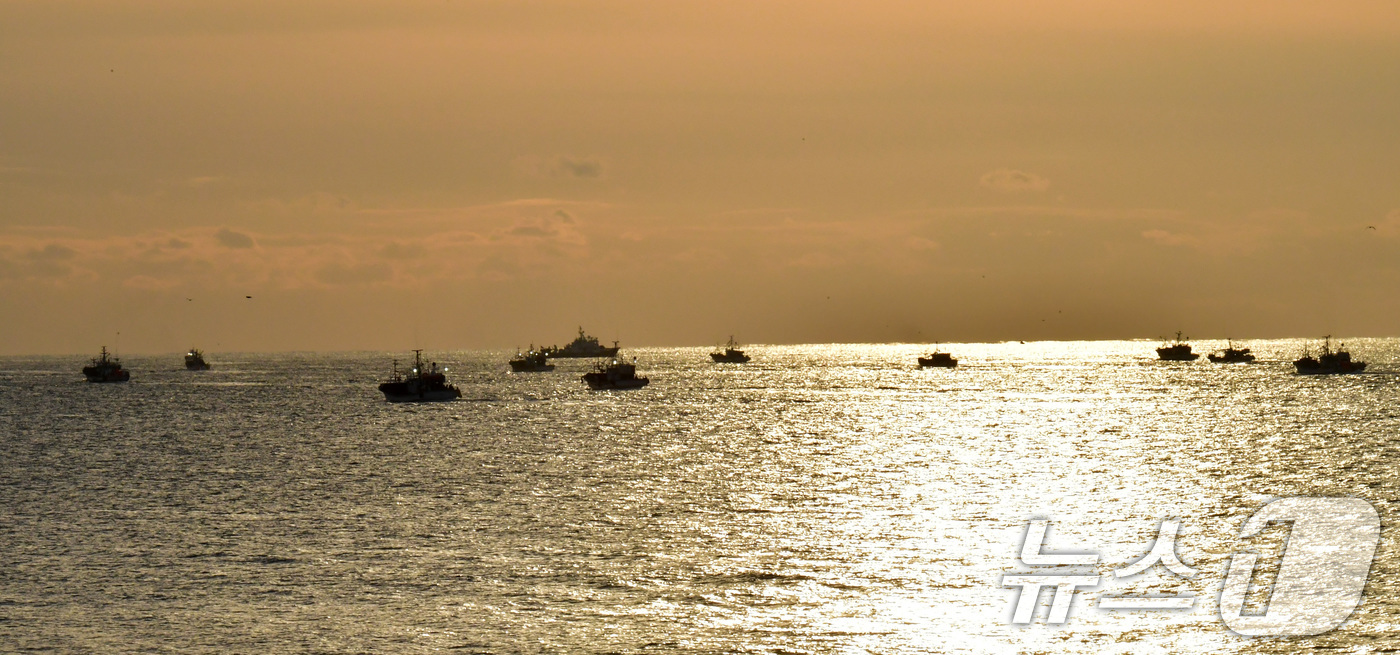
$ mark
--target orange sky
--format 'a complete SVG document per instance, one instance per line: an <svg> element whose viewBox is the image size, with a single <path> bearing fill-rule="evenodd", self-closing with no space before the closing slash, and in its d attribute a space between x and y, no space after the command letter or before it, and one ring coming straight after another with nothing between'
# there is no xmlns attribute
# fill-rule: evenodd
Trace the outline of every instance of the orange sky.
<svg viewBox="0 0 1400 655"><path fill-rule="evenodd" d="M746 342L908 341L1156 337L1180 329L1197 337L1400 335L1400 4L1393 2L685 2L510 0L239 2L228 8L178 1L0 3L0 353L88 353L120 334L123 351L470 348L568 341L577 325L626 345L709 345L733 335Z"/></svg>

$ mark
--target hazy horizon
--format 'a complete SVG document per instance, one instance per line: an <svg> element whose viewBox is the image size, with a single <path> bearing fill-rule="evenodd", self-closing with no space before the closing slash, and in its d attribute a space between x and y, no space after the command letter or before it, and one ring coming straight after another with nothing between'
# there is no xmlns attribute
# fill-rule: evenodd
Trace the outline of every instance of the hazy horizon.
<svg viewBox="0 0 1400 655"><path fill-rule="evenodd" d="M754 352L753 348L870 347L926 346L947 350L965 346L1039 345L1077 343L1093 344L1136 343L1151 345L1142 350L1142 359L1156 361L1155 344L1172 341L1175 334L1165 337L1137 337L1112 339L961 341L821 342L739 342L739 347ZM416 347L426 353L475 353L490 352L509 353L532 346L541 347L564 346L567 340L543 343L535 342L512 346L465 347L443 346L439 347L407 346L400 348L345 350L231 350L218 348L218 344L191 344L212 360L221 355L253 355L262 354L287 355L300 353L334 355L365 353L412 353ZM1368 342L1398 340L1397 336L1348 336L1326 335L1315 337L1293 336L1265 337L1196 337L1183 334L1183 339L1193 345L1196 352L1200 355L1232 341L1236 346L1253 346L1257 349L1261 342L1277 343L1282 341L1303 342L1307 348L1321 344L1324 338L1330 336L1333 345L1347 345L1359 359L1369 357ZM11 359L31 357L49 358L94 357L103 346L114 356L136 356L141 357L180 356L188 352L188 348L160 351L134 351L106 342L89 352L10 353L0 356ZM622 350L672 350L691 349L712 350L723 347L725 339L712 344L621 344ZM592 357L578 360L592 363ZM599 339L607 346L612 341ZM952 354L967 356L963 351Z"/></svg>
<svg viewBox="0 0 1400 655"><path fill-rule="evenodd" d="M1400 5L1385 2L1179 3L1008 0L984 3L600 2L253 2L205 7L167 0L0 2L0 286L0 354L94 353L119 331L124 352L177 353L191 346L235 352L514 348L541 339L562 345L580 324L600 340L628 345L716 344L732 334L745 343L930 343L1157 338L1177 331L1235 339L1400 334Z"/></svg>

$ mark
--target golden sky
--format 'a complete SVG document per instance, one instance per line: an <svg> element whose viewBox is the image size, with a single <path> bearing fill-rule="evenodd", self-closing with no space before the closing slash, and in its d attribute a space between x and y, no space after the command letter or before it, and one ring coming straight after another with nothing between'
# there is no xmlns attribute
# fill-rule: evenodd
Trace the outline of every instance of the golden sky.
<svg viewBox="0 0 1400 655"><path fill-rule="evenodd" d="M748 343L1025 340L1155 337L1180 329L1197 338L1400 334L1400 2L1133 2L1121 0L952 2L431 0L245 2L0 0L0 353L90 353L120 332L123 351L485 348L568 341L577 325L624 345L709 345L733 335Z"/></svg>

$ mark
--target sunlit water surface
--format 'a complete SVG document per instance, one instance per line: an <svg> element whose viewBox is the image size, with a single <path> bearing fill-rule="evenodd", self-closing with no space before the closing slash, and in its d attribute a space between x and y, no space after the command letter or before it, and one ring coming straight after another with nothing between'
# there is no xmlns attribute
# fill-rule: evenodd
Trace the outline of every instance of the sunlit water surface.
<svg viewBox="0 0 1400 655"><path fill-rule="evenodd" d="M1400 570L1395 543L1400 340L1354 340L1349 347L1372 367L1362 375L1299 377L1290 370L1302 341L1253 342L1260 364L1158 363L1149 342L946 344L963 362L954 370L916 368L919 345L753 346L750 365L712 365L703 349L629 350L652 384L634 392L590 392L578 379L589 363L566 359L554 373L510 374L502 352L435 353L464 391L464 402L388 405L374 388L395 353L210 355L213 371L186 373L177 356L126 358L134 380L124 385L83 384L79 358L0 358L0 652L754 652L758 653L1035 652L1046 653L1380 651L1400 649ZM1269 498L1301 495L1360 496L1376 506L1386 527L1362 606L1344 626L1321 637L1244 639L1228 632L1218 615L1216 595L1242 521ZM1103 587L1078 594L1066 625L1046 625L1044 605L1030 627L1009 624L1017 590L1000 586L1003 573L1030 570L1016 559L1027 519L1051 518L1050 548L1099 553ZM1136 582L1115 581L1110 573L1144 554L1168 516L1183 520L1178 552L1200 574L1188 581L1157 568ZM1193 593L1195 609L1172 612L1101 611L1094 601L1104 594Z"/></svg>

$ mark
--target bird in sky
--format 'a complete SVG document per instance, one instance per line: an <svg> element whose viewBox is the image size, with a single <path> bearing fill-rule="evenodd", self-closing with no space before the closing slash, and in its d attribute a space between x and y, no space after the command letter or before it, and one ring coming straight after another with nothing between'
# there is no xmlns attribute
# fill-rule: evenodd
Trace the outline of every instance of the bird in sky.
<svg viewBox="0 0 1400 655"><path fill-rule="evenodd" d="M254 297L250 295L246 295L245 298L247 299L251 299Z"/></svg>
<svg viewBox="0 0 1400 655"><path fill-rule="evenodd" d="M1366 226L1371 230L1375 230L1378 229L1374 226Z"/></svg>

